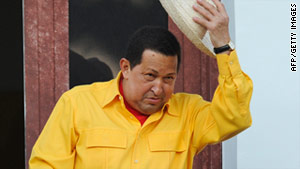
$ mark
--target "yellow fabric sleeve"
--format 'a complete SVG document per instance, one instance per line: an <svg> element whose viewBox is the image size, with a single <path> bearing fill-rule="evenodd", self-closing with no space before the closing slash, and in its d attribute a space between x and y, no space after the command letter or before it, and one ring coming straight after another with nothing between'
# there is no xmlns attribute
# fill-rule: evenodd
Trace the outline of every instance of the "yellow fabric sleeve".
<svg viewBox="0 0 300 169"><path fill-rule="evenodd" d="M252 125L252 121L249 107L253 88L253 84L250 78L241 70L236 51L232 51L230 55L222 54L217 55L217 59L219 71L219 75L218 80L219 84L215 92L211 103L209 103L205 106L195 106L197 112L196 119L194 125L193 145L197 148L198 152L202 150L207 144L211 144L219 142L230 138L234 136Z"/></svg>
<svg viewBox="0 0 300 169"><path fill-rule="evenodd" d="M74 119L73 108L70 99L64 94L59 100L56 105L37 141L32 151L31 157L29 161L29 168L32 169L62 168L65 169L73 169L74 163L75 151L74 149L77 137L74 127Z"/></svg>

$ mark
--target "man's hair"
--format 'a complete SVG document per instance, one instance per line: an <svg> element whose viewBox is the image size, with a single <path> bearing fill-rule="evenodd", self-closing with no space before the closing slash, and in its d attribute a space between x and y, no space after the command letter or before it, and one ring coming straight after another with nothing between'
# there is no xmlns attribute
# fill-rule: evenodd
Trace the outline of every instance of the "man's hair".
<svg viewBox="0 0 300 169"><path fill-rule="evenodd" d="M147 49L149 49L167 56L177 56L177 73L179 70L181 58L181 51L180 46L175 36L165 28L153 26L146 26L137 30L131 37L128 44L127 49L125 56L126 59L129 60L131 67L132 68L141 63L142 57L143 52Z"/></svg>

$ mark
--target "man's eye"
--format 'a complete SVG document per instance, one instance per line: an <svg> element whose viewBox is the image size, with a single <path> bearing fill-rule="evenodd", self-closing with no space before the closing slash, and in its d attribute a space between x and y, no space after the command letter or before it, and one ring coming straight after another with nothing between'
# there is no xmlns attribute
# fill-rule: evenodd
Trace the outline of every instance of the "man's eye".
<svg viewBox="0 0 300 169"><path fill-rule="evenodd" d="M175 79L174 78L173 76L169 76L164 78L166 82L171 82Z"/></svg>
<svg viewBox="0 0 300 169"><path fill-rule="evenodd" d="M145 76L154 77L154 75L150 73L149 74L145 74L147 75Z"/></svg>
<svg viewBox="0 0 300 169"><path fill-rule="evenodd" d="M145 73L145 79L148 80L154 80L155 79L155 75L151 73L147 73L146 75Z"/></svg>

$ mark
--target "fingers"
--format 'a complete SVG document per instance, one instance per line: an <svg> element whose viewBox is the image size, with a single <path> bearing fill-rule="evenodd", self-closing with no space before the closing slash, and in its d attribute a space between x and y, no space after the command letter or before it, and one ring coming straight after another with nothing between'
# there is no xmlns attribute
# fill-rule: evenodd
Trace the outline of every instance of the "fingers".
<svg viewBox="0 0 300 169"><path fill-rule="evenodd" d="M197 2L197 4L193 5L193 9L197 12L202 16L205 18L199 17L193 17L193 20L197 23L209 29L211 27L212 29L220 23L223 22L228 22L229 20L226 10L223 4L218 0L211 0L215 3L216 7L209 3L205 0L196 0Z"/></svg>
<svg viewBox="0 0 300 169"><path fill-rule="evenodd" d="M211 15L216 16L218 13L217 9L212 5L210 4L205 0L197 0L197 3L202 7L208 11Z"/></svg>
<svg viewBox="0 0 300 169"><path fill-rule="evenodd" d="M203 18L195 17L193 17L193 21L196 22L196 23L201 25L207 29L208 29L208 25L210 24L209 21Z"/></svg>
<svg viewBox="0 0 300 169"><path fill-rule="evenodd" d="M202 16L205 18L199 17L193 17L194 22L195 22L207 28L208 30L209 25L211 25L211 23L210 22L214 20L215 16L219 15L218 14L218 12L216 8L212 5L207 2L205 1L207 0L197 0L197 4L193 5L193 9L197 12Z"/></svg>
<svg viewBox="0 0 300 169"><path fill-rule="evenodd" d="M193 5L193 9L196 11L208 20L211 21L213 18L214 17L212 13L207 10L206 10L201 6L197 5Z"/></svg>
<svg viewBox="0 0 300 169"><path fill-rule="evenodd" d="M197 0L197 4L193 6L193 9L203 17L193 17L194 22L206 28L209 32L210 38L213 45L213 46L217 47L222 46L227 43L228 43L230 39L229 32L228 23L229 25L229 18L227 14L226 10L223 4L218 0L212 0L216 6L216 7L209 3L205 0Z"/></svg>
<svg viewBox="0 0 300 169"><path fill-rule="evenodd" d="M212 0L216 6L217 9L223 16L224 14L227 15L227 13L224 6L220 1L221 0Z"/></svg>
<svg viewBox="0 0 300 169"><path fill-rule="evenodd" d="M195 5L193 6L194 10L195 10L201 14L208 19L212 19L211 16L224 15L226 18L227 14L224 4L219 1L221 0L212 0L216 7L209 3L205 0L196 0L199 5Z"/></svg>

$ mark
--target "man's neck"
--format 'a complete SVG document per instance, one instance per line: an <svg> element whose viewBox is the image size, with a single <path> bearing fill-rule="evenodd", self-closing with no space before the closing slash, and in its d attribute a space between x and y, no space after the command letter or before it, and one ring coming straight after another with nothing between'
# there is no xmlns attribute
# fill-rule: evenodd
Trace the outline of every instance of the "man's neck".
<svg viewBox="0 0 300 169"><path fill-rule="evenodd" d="M124 95L123 81L123 77L122 76L120 77L119 88L120 94L122 95L124 99L124 103L127 110L131 113L140 121L141 125L143 125L143 124L149 116L147 115L145 115L140 112L132 107L127 101L125 96Z"/></svg>

